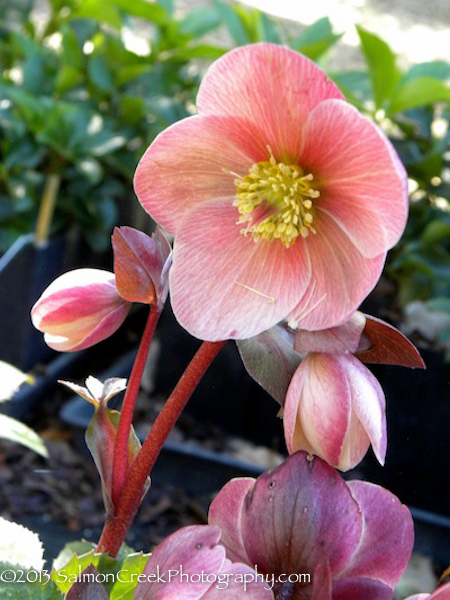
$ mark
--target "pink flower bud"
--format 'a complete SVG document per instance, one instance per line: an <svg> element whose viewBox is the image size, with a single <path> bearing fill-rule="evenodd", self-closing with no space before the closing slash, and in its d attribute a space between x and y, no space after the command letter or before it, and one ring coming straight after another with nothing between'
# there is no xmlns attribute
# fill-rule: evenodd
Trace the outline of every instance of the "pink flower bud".
<svg viewBox="0 0 450 600"><path fill-rule="evenodd" d="M120 326L126 317L131 305L118 294L115 284L114 274L107 271L94 269L80 269L65 273L55 280L44 292L34 306L31 312L31 318L34 326L44 333L45 342L52 348L59 351L76 351L92 346L113 334Z"/></svg>

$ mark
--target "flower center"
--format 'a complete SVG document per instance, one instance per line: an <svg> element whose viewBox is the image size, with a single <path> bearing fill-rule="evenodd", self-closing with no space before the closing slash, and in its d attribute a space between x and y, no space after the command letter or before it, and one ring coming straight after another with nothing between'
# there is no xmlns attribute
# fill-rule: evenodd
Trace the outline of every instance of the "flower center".
<svg viewBox="0 0 450 600"><path fill-rule="evenodd" d="M237 223L245 223L246 227L240 230L245 235L251 233L255 241L262 239L269 241L278 239L288 248L294 243L299 236L306 238L311 233L315 235L316 231L313 226L314 216L313 199L320 197L320 192L313 187L313 177L311 173L305 174L298 165L277 163L269 146L270 160L254 163L245 177L238 176L235 180L237 191L234 203L241 215Z"/></svg>

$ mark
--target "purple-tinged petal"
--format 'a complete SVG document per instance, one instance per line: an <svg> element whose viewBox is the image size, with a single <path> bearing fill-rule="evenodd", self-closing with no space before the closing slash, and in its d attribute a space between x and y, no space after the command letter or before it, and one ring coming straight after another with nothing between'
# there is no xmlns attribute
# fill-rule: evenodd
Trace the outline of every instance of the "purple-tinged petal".
<svg viewBox="0 0 450 600"><path fill-rule="evenodd" d="M96 567L92 564L91 564L81 572L80 576L74 584L71 587L66 596L65 595L66 600L108 600L108 595L104 587L101 582L101 577Z"/></svg>
<svg viewBox="0 0 450 600"><path fill-rule="evenodd" d="M177 122L158 135L139 162L134 179L135 192L144 209L160 224L172 233L176 233L181 220L192 208L215 199L229 196L231 205L236 194L235 175L224 172L224 168L242 176L246 175L252 164L267 159L267 142L262 133L249 122L236 118L209 116L205 117L193 116ZM238 212L235 207L234 212L237 220Z"/></svg>
<svg viewBox="0 0 450 600"><path fill-rule="evenodd" d="M387 585L380 581L367 578L357 578L351 579L338 580L333 582L333 589L332 600L392 600L393 596L393 590Z"/></svg>
<svg viewBox="0 0 450 600"><path fill-rule="evenodd" d="M366 317L360 312L355 312L348 321L339 326L324 330L318 331L313 331L299 330L295 335L294 349L298 352L317 352L335 354L341 354L354 353L359 348L362 333L366 323Z"/></svg>
<svg viewBox="0 0 450 600"><path fill-rule="evenodd" d="M200 600L212 584L205 579L198 581L196 577L203 572L207 574L216 574L220 572L225 560L225 549L218 544L220 539L220 531L217 527L207 526L189 526L179 530L164 540L152 554L143 572L146 577L147 581L138 583L133 598L139 600ZM181 567L185 577L180 577Z"/></svg>
<svg viewBox="0 0 450 600"><path fill-rule="evenodd" d="M221 544L225 547L228 559L235 562L243 562L248 564L249 561L243 544L241 526L243 504L246 496L255 483L255 479L251 478L237 478L228 482L221 490L211 504L209 509L208 520L209 524L217 526L222 530Z"/></svg>
<svg viewBox="0 0 450 600"><path fill-rule="evenodd" d="M222 115L245 118L254 123L262 131L275 156L281 161L296 162L301 148L302 129L309 113L316 105L329 98L343 98L341 92L312 61L298 53L284 47L267 43L260 43L242 47L229 52L210 67L200 86L197 101L199 114Z"/></svg>
<svg viewBox="0 0 450 600"><path fill-rule="evenodd" d="M312 573L321 561L328 560L332 574L341 571L352 557L358 545L362 531L362 520L358 505L351 495L345 483L334 470L321 460L309 457L304 453L298 453L288 458L280 467L259 477L245 499L242 517L242 540L251 565L258 565L259 572L272 573Z"/></svg>
<svg viewBox="0 0 450 600"><path fill-rule="evenodd" d="M398 241L405 228L409 205L405 170L388 139L374 123L346 102L331 99L320 103L310 114L304 129L304 148L298 164L304 165L318 178L321 195L316 204L318 208L332 217L366 258L374 258L384 253Z"/></svg>
<svg viewBox="0 0 450 600"><path fill-rule="evenodd" d="M407 337L395 328L387 323L370 315L366 315L366 324L363 336L367 336L370 346L363 351L357 352L357 356L363 363L374 363L398 365L414 368L426 368L418 350Z"/></svg>
<svg viewBox="0 0 450 600"><path fill-rule="evenodd" d="M173 310L180 324L193 335L203 340L245 339L258 334L284 319L304 293L310 278L310 266L306 246L302 244L295 244L289 249L278 243L254 242L251 236L243 236L236 224L237 214L228 197L212 203L205 204L190 211L179 227L174 246L173 265L170 272L170 287Z"/></svg>
<svg viewBox="0 0 450 600"><path fill-rule="evenodd" d="M270 588L262 581L257 579L255 571L248 566L240 563L232 563L226 559L222 572L218 574L218 578L217 582L213 584L206 594L201 597L207 600L234 600L238 599L259 600L274 600L274 596ZM222 577L222 582L219 578Z"/></svg>
<svg viewBox="0 0 450 600"><path fill-rule="evenodd" d="M252 378L282 406L283 406L290 382L303 357L293 349L294 334L281 324L280 324L251 338L237 341L237 346L245 367Z"/></svg>
<svg viewBox="0 0 450 600"><path fill-rule="evenodd" d="M404 600L431 600L432 598L431 594L426 593L422 593L420 594L414 595L407 598ZM441 600L450 600L450 596L449 594L448 598L443 597Z"/></svg>
<svg viewBox="0 0 450 600"><path fill-rule="evenodd" d="M313 575L313 587L312 600L332 600L332 576L328 561L321 561L316 568Z"/></svg>
<svg viewBox="0 0 450 600"><path fill-rule="evenodd" d="M289 315L288 320L295 329L322 330L343 324L362 302L378 281L384 265L385 253L373 259L364 258L348 237L330 217L321 211L319 206L314 224L317 233L309 235L307 239L296 243L293 247L304 244L307 246L310 257L312 274L309 286L303 297Z"/></svg>
<svg viewBox="0 0 450 600"><path fill-rule="evenodd" d="M363 533L360 544L350 565L346 567L340 578L368 577L382 581L392 588L397 584L404 572L412 552L414 537L414 527L410 512L391 492L373 484L357 481L347 483L351 493L359 505L363 516Z"/></svg>

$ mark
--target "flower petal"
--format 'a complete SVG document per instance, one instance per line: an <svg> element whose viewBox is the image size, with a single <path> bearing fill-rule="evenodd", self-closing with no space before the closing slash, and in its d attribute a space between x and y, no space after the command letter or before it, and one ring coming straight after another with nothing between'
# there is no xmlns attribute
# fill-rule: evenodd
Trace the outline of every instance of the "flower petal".
<svg viewBox="0 0 450 600"><path fill-rule="evenodd" d="M351 481L348 485L353 496L360 506L364 521L363 533L359 547L355 554L352 562L340 576L345 578L360 577L371 577L384 582L392 588L397 584L405 570L412 551L414 539L414 527L410 512L392 493L379 486L367 482Z"/></svg>
<svg viewBox="0 0 450 600"><path fill-rule="evenodd" d="M245 176L253 163L268 159L267 142L261 133L250 123L241 119L227 117L205 116L193 116L176 123L165 130L155 139L139 162L135 175L134 182L135 191L142 206L154 219L172 233L176 232L181 219L188 210L204 202L218 197L229 196L234 198L236 193L235 176L222 171L226 169Z"/></svg>
<svg viewBox="0 0 450 600"><path fill-rule="evenodd" d="M326 354L313 353L307 355L300 365L293 377L287 393L285 404L285 424L287 418L292 423L290 404L298 405L298 419L305 436L315 453L333 466L338 466L350 423L351 409L351 401L350 390L345 372L337 358ZM306 448L292 447L293 439L287 438L288 447L290 452ZM286 433L290 434L289 425Z"/></svg>
<svg viewBox="0 0 450 600"><path fill-rule="evenodd" d="M242 538L241 523L243 504L247 494L255 483L255 479L251 478L237 478L230 481L223 487L210 506L208 516L208 523L219 527L222 531L221 544L225 547L228 559L235 561L249 563L244 547Z"/></svg>
<svg viewBox="0 0 450 600"><path fill-rule="evenodd" d="M320 352L334 354L344 354L356 352L359 346L362 333L366 323L366 319L362 312L356 311L348 321L337 327L319 331L298 330L295 336L294 348L298 352Z"/></svg>
<svg viewBox="0 0 450 600"><path fill-rule="evenodd" d="M359 360L352 356L341 356L339 359L346 375L350 388L352 403L352 409L369 437L375 454L379 462L383 465L386 453L387 439L385 405L385 398L384 393L378 381L375 377Z"/></svg>
<svg viewBox="0 0 450 600"><path fill-rule="evenodd" d="M318 458L313 459L302 452L289 457L281 466L260 476L246 498L242 515L242 539L251 565L258 565L259 572L274 573L314 573L316 566L325 560L329 562L331 574L341 571L354 554L362 534L362 521L358 505L352 497L346 484L332 468Z"/></svg>
<svg viewBox="0 0 450 600"><path fill-rule="evenodd" d="M238 213L227 197L212 203L208 203L190 211L180 226L175 242L172 268L170 274L170 288L173 310L180 324L193 335L203 340L245 339L258 334L284 319L304 293L310 279L310 265L305 244L295 244L287 250L280 242L253 241L252 237L242 235L236 222Z"/></svg>
<svg viewBox="0 0 450 600"><path fill-rule="evenodd" d="M318 105L310 115L304 129L304 148L299 162L302 167L310 170L321 183L321 197L315 202L320 209L333 217L365 257L374 258L385 252L398 241L405 227L408 211L407 181L405 170L388 139L369 119L363 116L352 106L339 100L329 100Z"/></svg>
<svg viewBox="0 0 450 600"><path fill-rule="evenodd" d="M339 89L311 60L294 51L270 43L261 43L242 47L229 52L210 67L200 87L197 99L197 106L200 114L207 114L237 116L250 120L263 132L277 160L297 160L301 146L302 130L308 114L317 104L329 98L343 98Z"/></svg>
<svg viewBox="0 0 450 600"><path fill-rule="evenodd" d="M220 531L217 527L207 526L188 526L179 530L164 540L152 554L143 572L146 577L146 581L141 581L137 584L133 598L139 600L199 600L212 584L205 579L198 581L196 576L204 572L208 574L215 574L219 573L225 560L225 549L218 544L220 537ZM180 572L180 566L186 577L180 578L175 572Z"/></svg>
<svg viewBox="0 0 450 600"><path fill-rule="evenodd" d="M388 586L382 582L367 578L357 578L353 579L336 581L333 582L333 591L332 600L392 600L393 596L393 590Z"/></svg>
<svg viewBox="0 0 450 600"><path fill-rule="evenodd" d="M308 236L306 243L310 255L312 274L310 285L304 296L289 316L289 321L296 329L321 330L340 325L346 321L377 283L383 269L385 258L384 254L372 259L364 258L350 240L330 217L324 213L318 211L317 218L314 222L317 233ZM300 245L296 243L293 247Z"/></svg>
<svg viewBox="0 0 450 600"><path fill-rule="evenodd" d="M274 596L270 588L265 583L260 580L256 581L256 574L254 570L248 566L240 563L236 563L232 564L227 560L218 577L217 582L213 584L206 594L202 598L206 600L234 600L243 598L250 600L274 600ZM222 573L227 579L220 582L220 577Z"/></svg>

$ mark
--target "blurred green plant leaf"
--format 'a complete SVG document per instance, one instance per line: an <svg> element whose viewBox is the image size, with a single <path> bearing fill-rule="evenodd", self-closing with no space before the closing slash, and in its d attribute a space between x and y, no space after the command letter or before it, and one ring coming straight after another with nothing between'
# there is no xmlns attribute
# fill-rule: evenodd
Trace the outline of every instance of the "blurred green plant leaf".
<svg viewBox="0 0 450 600"><path fill-rule="evenodd" d="M313 60L317 60L341 38L343 34L334 34L331 23L328 17L323 17L308 27L297 37L290 41L290 45L295 49L304 54Z"/></svg>
<svg viewBox="0 0 450 600"><path fill-rule="evenodd" d="M239 45L244 45L252 42L251 38L249 37L244 25L242 19L237 11L234 7L224 3L222 0L213 0L214 4L221 19L228 29L235 42Z"/></svg>
<svg viewBox="0 0 450 600"><path fill-rule="evenodd" d="M48 452L40 436L27 426L19 421L6 415L0 414L0 438L18 443L39 454L44 457L48 457Z"/></svg>
<svg viewBox="0 0 450 600"><path fill-rule="evenodd" d="M155 2L148 2L145 0L110 0L110 4L122 10L127 14L132 16L139 17L152 22L160 26L165 25L169 17L167 10L162 6Z"/></svg>
<svg viewBox="0 0 450 600"><path fill-rule="evenodd" d="M357 30L360 38L362 50L366 60L369 70L375 104L377 108L382 108L385 102L390 99L402 75L396 65L396 58L388 44L376 35L358 26Z"/></svg>
<svg viewBox="0 0 450 600"><path fill-rule="evenodd" d="M120 29L122 25L122 19L120 13L113 2L106 2L103 0L81 0L76 9L71 14L71 18L89 18L94 19L98 22L107 24L116 29ZM129 3L130 6L133 3Z"/></svg>
<svg viewBox="0 0 450 600"><path fill-rule="evenodd" d="M217 11L211 8L201 8L190 11L180 22L179 26L181 34L195 37L200 37L216 29L220 24L220 18Z"/></svg>
<svg viewBox="0 0 450 600"><path fill-rule="evenodd" d="M392 115L399 112L403 112L420 106L437 102L450 102L450 86L444 82L429 76L424 76L408 80L396 90L388 110L388 114Z"/></svg>

